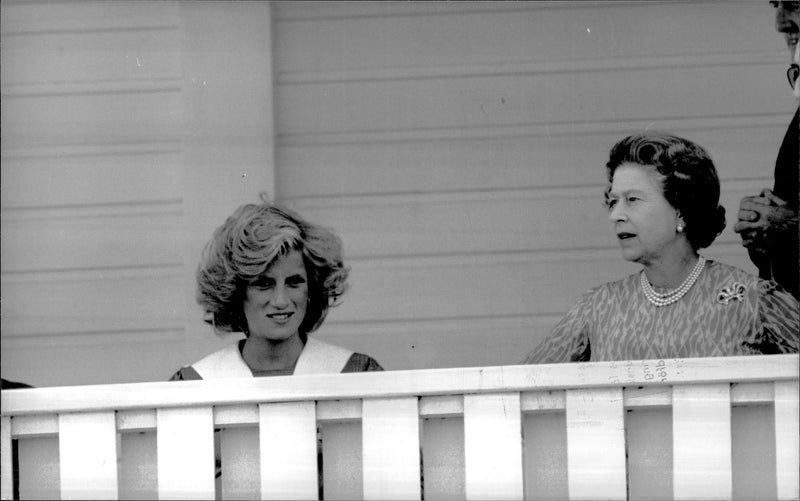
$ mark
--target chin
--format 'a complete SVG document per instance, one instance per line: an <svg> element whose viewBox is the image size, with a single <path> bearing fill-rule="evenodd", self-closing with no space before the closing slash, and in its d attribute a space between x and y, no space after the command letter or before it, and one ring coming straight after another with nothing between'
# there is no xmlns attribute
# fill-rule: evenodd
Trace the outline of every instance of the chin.
<svg viewBox="0 0 800 501"><path fill-rule="evenodd" d="M641 259L641 255L638 253L623 249L622 248L621 254L622 258L627 261L633 262L637 262Z"/></svg>

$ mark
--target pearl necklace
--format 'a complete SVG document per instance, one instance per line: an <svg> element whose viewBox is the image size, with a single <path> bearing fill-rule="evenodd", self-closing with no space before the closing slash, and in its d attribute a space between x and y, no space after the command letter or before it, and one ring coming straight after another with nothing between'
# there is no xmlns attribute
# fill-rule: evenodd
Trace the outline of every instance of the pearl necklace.
<svg viewBox="0 0 800 501"><path fill-rule="evenodd" d="M690 274L678 288L662 293L655 291L647 278L643 270L640 276L640 281L645 296L651 303L657 307L667 306L677 301L686 294L696 281L704 267L706 260L703 256L700 256L698 261Z"/></svg>

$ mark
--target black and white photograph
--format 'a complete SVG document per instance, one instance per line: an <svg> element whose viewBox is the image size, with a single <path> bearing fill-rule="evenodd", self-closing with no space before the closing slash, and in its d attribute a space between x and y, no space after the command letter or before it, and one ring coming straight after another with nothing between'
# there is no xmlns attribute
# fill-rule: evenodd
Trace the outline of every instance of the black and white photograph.
<svg viewBox="0 0 800 501"><path fill-rule="evenodd" d="M800 2L756 0L509 1L469 0L1 0L0 5L0 481L1 499L800 500L800 160Z"/></svg>

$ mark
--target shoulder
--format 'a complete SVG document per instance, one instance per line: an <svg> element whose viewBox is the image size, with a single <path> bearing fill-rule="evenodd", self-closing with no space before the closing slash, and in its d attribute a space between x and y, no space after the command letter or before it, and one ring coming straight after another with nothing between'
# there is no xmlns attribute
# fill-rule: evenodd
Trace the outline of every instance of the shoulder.
<svg viewBox="0 0 800 501"><path fill-rule="evenodd" d="M341 373L358 372L382 371L384 370L380 364L376 360L369 356L361 353L356 352L351 355Z"/></svg>
<svg viewBox="0 0 800 501"><path fill-rule="evenodd" d="M755 307L756 305L760 308L767 304L784 304L791 309L796 308L797 300L776 281L763 279L753 274L733 266L710 260L707 265L708 272L704 278L704 288L711 294L716 295L717 301L727 303L726 298L730 300L737 299L742 300L746 297L748 303Z"/></svg>
<svg viewBox="0 0 800 501"><path fill-rule="evenodd" d="M183 367L179 372L183 371L187 375L192 375L196 373L197 377L185 377L181 379L205 379L222 378L245 377L252 377L252 372L242 358L241 353L241 345L243 341L239 341L230 344L204 357L190 366Z"/></svg>
<svg viewBox="0 0 800 501"><path fill-rule="evenodd" d="M770 282L762 279L755 275L739 268L720 262L711 260L707 260L704 280L709 287L719 291L723 291L728 289L732 290L736 288L743 287L748 291L757 292L765 287L769 287Z"/></svg>
<svg viewBox="0 0 800 501"><path fill-rule="evenodd" d="M590 289L583 295L582 301L602 302L610 298L617 298L634 293L637 289L639 280L640 272L636 272L622 279L605 283Z"/></svg>

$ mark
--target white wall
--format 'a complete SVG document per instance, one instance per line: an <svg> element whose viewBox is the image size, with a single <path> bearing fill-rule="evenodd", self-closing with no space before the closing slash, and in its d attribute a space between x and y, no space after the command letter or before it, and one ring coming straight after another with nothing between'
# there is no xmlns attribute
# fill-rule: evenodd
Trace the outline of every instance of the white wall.
<svg viewBox="0 0 800 501"><path fill-rule="evenodd" d="M730 226L706 255L753 270L732 228L739 199L769 185L777 149L796 105L785 82L786 49L773 28L773 9L765 2L282 2L274 4L278 193L306 214L341 230L353 270L352 289L318 335L367 350L391 369L516 363L546 335L563 312L589 287L625 276L638 268L621 260L602 202L608 150L621 137L650 128L686 135L708 148L718 164Z"/></svg>
<svg viewBox="0 0 800 501"><path fill-rule="evenodd" d="M241 202L255 200L259 191L274 193L274 164L270 6L266 3L246 2L235 6L213 2L2 2L2 324L2 377L42 385L164 380L181 365L193 361L220 343L201 320L201 312L194 302L194 272L203 242Z"/></svg>
<svg viewBox="0 0 800 501"><path fill-rule="evenodd" d="M368 353L391 369L515 363L542 338L585 289L636 270L620 258L601 204L607 150L622 136L651 127L683 134L708 148L718 164L730 226L706 255L753 270L731 227L739 198L770 184L775 154L795 104L783 76L787 56L766 2L555 2L91 2L2 2L2 261L2 377L43 385L159 380L221 344L201 322L193 297L193 271L204 239L235 208L265 190L340 232L353 273L351 289L317 335Z"/></svg>

